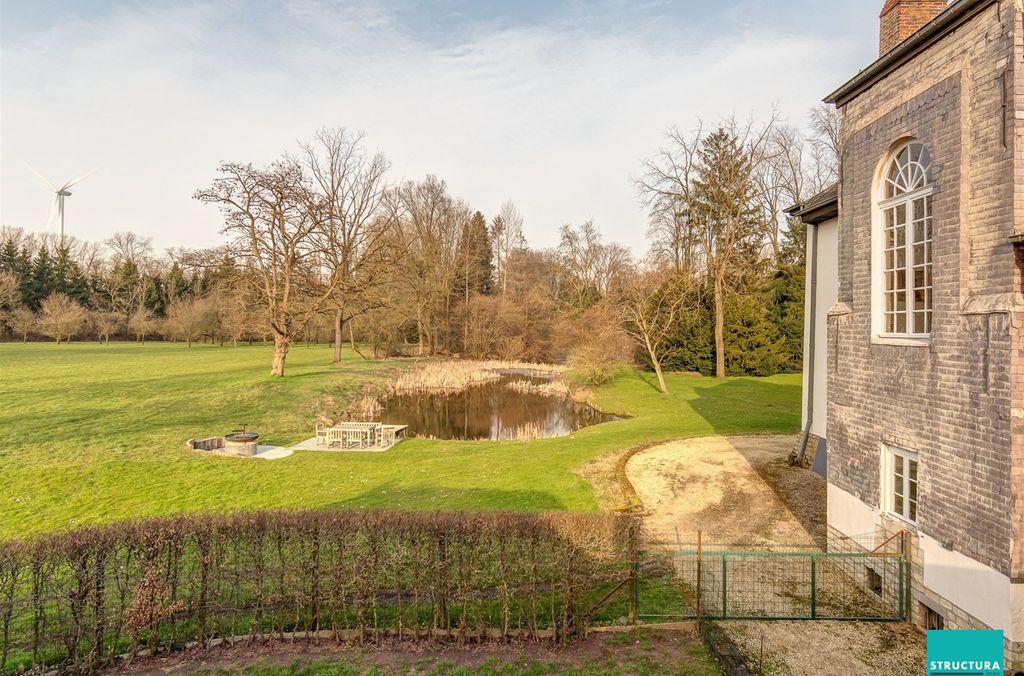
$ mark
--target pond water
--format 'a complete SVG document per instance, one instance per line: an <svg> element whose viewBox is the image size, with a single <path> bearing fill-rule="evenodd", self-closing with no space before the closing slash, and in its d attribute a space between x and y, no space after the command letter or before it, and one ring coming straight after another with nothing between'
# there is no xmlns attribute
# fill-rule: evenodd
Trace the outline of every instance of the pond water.
<svg viewBox="0 0 1024 676"><path fill-rule="evenodd" d="M543 384L545 378L516 375L503 375L501 380L475 386L454 394L428 393L394 395L385 401L381 418L384 423L407 425L410 436L444 439L479 440L530 439L563 436L585 427L615 419L586 404L574 402L570 397L550 396L510 389L507 384L516 380Z"/></svg>

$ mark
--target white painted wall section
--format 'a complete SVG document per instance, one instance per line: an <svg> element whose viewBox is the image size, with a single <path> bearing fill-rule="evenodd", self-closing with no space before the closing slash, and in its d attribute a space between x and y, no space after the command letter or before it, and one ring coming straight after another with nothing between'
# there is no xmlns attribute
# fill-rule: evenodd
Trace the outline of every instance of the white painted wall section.
<svg viewBox="0 0 1024 676"><path fill-rule="evenodd" d="M829 220L817 226L808 226L807 248L808 254L808 264L805 283L805 313L802 428L807 425L807 399L809 390L810 362L808 347L812 330L815 340L814 371L814 410L810 432L822 438L827 438L827 317L829 309L835 304L838 298L838 220ZM813 247L811 232L814 227L818 228L817 290L815 317L815 326L810 326L811 308L811 276L810 263Z"/></svg>
<svg viewBox="0 0 1024 676"><path fill-rule="evenodd" d="M880 520L880 514L878 510L869 506L853 495L830 483L827 487L827 521L829 525L849 537L854 538L867 535L874 535L876 525Z"/></svg>
<svg viewBox="0 0 1024 676"><path fill-rule="evenodd" d="M1021 636L1011 622L1011 586L1009 577L972 559L957 552L948 550L932 537L921 534L919 539L923 557L923 583L926 588L941 596L992 628L1003 629L1010 640L1019 641Z"/></svg>

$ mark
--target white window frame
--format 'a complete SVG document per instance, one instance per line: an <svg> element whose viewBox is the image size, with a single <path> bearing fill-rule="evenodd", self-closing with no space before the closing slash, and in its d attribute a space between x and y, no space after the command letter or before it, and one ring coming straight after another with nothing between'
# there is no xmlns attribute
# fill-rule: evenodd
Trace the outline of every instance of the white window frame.
<svg viewBox="0 0 1024 676"><path fill-rule="evenodd" d="M884 512L904 522L912 527L916 527L920 506L920 460L918 452L884 444L882 448L881 507ZM902 506L897 504L897 487L901 494ZM897 470L902 467L901 480L896 477ZM916 468L911 472L911 462ZM902 484L897 486L897 481Z"/></svg>
<svg viewBox="0 0 1024 676"><path fill-rule="evenodd" d="M872 197L871 273L871 328L872 342L886 344L916 346L926 346L930 341L932 331L914 332L914 311L913 307L915 262L913 258L913 205L916 200L924 199L929 201L927 217L932 223L931 238L925 241L931 255L928 261L931 285L924 288L926 294L931 293L930 318L934 320L934 252L930 250L934 242L934 231L933 196L936 192L934 182L910 192L891 198L887 197L889 171L903 150L919 141L911 139L897 144L880 164L875 179ZM905 256L906 332L887 331L886 320L886 214L889 209L905 204L907 210L904 246Z"/></svg>

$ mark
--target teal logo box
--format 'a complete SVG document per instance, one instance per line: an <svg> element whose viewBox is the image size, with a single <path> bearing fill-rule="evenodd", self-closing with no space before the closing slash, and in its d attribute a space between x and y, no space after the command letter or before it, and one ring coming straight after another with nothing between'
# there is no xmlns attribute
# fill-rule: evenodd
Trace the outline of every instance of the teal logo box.
<svg viewBox="0 0 1024 676"><path fill-rule="evenodd" d="M1000 630L933 630L927 632L927 676L1003 676L1004 640L1004 632Z"/></svg>

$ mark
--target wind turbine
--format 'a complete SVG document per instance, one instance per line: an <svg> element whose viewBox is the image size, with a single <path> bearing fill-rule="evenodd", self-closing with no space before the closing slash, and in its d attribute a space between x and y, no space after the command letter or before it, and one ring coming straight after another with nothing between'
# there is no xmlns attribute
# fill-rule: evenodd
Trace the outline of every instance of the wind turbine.
<svg viewBox="0 0 1024 676"><path fill-rule="evenodd" d="M60 242L63 246L64 238L64 213L65 215L64 203L65 197L71 196L70 187L78 183L94 173L96 169L69 181L59 188L43 176L26 162L26 166L41 180L54 191L55 196L50 211L47 221L47 228L53 220L55 210L60 220Z"/></svg>

